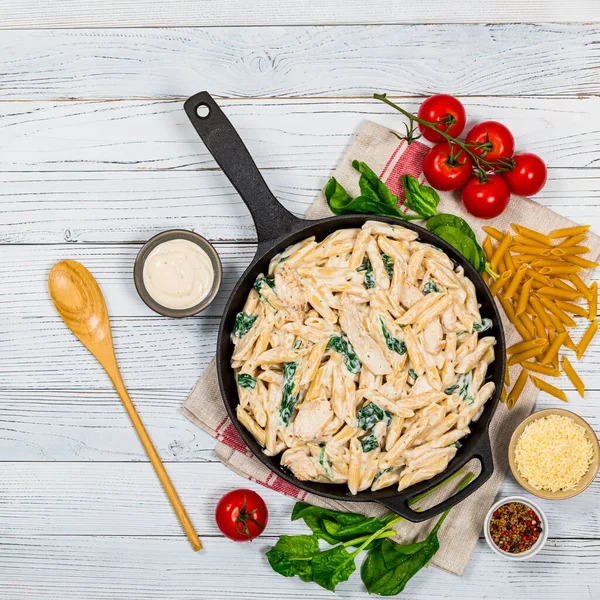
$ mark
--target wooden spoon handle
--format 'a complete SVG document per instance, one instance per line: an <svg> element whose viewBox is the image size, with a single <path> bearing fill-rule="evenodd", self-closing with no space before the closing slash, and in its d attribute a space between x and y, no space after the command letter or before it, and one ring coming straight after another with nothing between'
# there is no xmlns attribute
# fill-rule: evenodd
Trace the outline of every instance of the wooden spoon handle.
<svg viewBox="0 0 600 600"><path fill-rule="evenodd" d="M202 550L202 545L191 521L175 489L141 420L130 398L120 375L116 378L111 377L116 390L120 397L126 410L148 456L172 506L183 528L194 551Z"/></svg>

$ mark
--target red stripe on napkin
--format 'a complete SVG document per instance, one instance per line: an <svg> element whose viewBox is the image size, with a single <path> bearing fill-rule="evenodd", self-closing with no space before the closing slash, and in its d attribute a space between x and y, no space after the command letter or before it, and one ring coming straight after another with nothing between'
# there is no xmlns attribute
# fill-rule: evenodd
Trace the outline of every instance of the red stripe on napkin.
<svg viewBox="0 0 600 600"><path fill-rule="evenodd" d="M409 144L393 166L385 182L388 187L393 194L398 196L399 201L398 206L402 205L405 200L404 188L400 181L402 176L408 174L418 178L421 174L423 161L430 148L422 143L416 141ZM402 143L394 153L384 172L388 169L390 164L402 146Z"/></svg>

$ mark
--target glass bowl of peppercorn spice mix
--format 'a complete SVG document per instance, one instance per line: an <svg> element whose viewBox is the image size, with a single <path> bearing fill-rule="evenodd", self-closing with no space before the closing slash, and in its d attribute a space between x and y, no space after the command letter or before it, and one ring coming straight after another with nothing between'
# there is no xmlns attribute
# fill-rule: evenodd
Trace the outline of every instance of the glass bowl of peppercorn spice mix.
<svg viewBox="0 0 600 600"><path fill-rule="evenodd" d="M539 506L534 502L521 496L512 496L496 502L490 509L486 517L484 528L485 539L492 550L498 554L511 560L527 560L539 552L546 542L548 535L548 523L545 515Z"/></svg>

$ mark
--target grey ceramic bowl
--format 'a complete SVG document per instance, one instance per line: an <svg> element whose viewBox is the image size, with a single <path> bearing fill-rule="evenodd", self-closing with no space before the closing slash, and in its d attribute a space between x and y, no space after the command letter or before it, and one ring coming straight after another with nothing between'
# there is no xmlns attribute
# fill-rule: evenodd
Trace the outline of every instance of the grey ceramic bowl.
<svg viewBox="0 0 600 600"><path fill-rule="evenodd" d="M214 247L205 238L191 231L174 229L162 232L151 238L140 250L134 264L134 282L138 293L145 304L155 312L164 316L176 318L189 317L202 311L212 302L219 290L222 280L222 268L219 256ZM160 244L175 239L181 239L188 240L196 244L207 253L211 261L214 273L214 279L212 287L206 297L197 305L184 309L172 309L162 306L151 297L144 284L143 277L143 272L145 260L153 249Z"/></svg>

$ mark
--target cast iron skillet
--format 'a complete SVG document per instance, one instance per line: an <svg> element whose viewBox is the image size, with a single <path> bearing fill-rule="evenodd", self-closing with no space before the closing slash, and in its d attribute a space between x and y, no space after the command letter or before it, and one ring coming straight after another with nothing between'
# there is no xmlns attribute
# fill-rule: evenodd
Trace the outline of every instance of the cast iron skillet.
<svg viewBox="0 0 600 600"><path fill-rule="evenodd" d="M208 149L238 192L250 211L257 229L258 246L255 258L235 286L227 304L220 325L217 346L217 365L220 388L228 414L245 443L262 463L283 479L305 491L331 499L347 501L375 501L413 522L424 521L459 503L478 489L491 477L494 468L488 433L489 425L499 401L505 371L505 341L499 314L487 287L475 269L451 246L427 230L408 222L401 225L417 232L421 241L432 244L443 250L455 263L464 267L465 275L474 283L481 306L481 315L492 320L493 326L489 334L497 337L496 360L490 365L485 381L493 381L496 385L496 393L486 404L481 418L471 426L471 432L462 442L462 446L444 472L431 479L399 492L394 486L374 492L365 490L352 497L345 485L308 482L297 480L292 473L279 464L280 457L267 457L254 437L238 422L235 410L239 402L230 361L233 348L230 338L236 314L241 311L258 273L267 273L270 258L290 245L314 234L319 241L337 229L351 227L360 228L367 219L398 225L398 219L377 216L355 215L338 216L314 221L299 219L284 208L270 191L238 134L212 97L205 91L188 98L184 106L186 113ZM408 504L410 499L439 484L475 457L482 464L479 476L465 489L435 506L421 512L413 511Z"/></svg>

